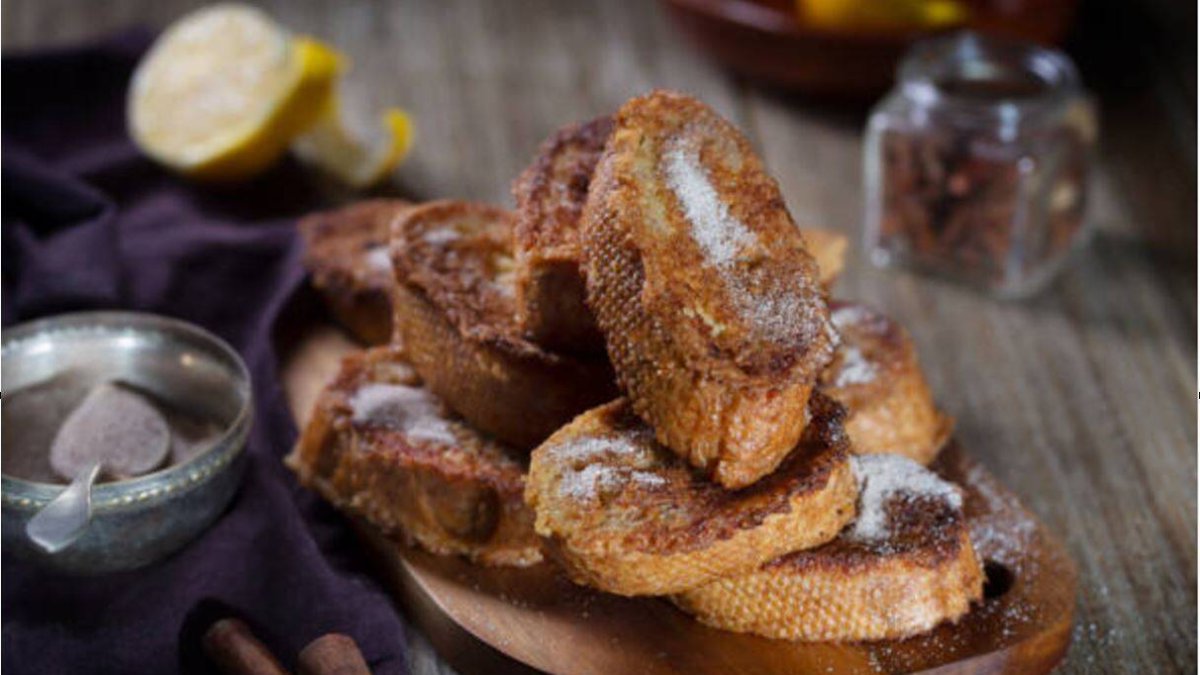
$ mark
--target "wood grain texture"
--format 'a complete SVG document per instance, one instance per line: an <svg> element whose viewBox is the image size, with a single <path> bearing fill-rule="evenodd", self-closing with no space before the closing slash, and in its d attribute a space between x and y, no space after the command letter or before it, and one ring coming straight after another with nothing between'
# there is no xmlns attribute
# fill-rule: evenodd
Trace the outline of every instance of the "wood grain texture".
<svg viewBox="0 0 1200 675"><path fill-rule="evenodd" d="M1062 673L1187 672L1196 669L1196 413L1190 398L1196 389L1196 139L1195 3L1094 1L1083 2L1083 17L1069 46L1101 103L1103 131L1089 217L1098 230L1095 241L1048 291L1031 302L1005 305L935 280L873 270L861 256L851 257L839 295L871 302L903 322L914 335L934 390L958 423L958 438L1064 540L1081 569L1075 640ZM413 110L419 129L413 157L397 175L394 189L409 198L457 197L507 202L509 182L534 152L538 140L563 122L594 116L655 85L695 92L748 132L776 174L797 220L859 235L860 142L865 110L831 109L802 97L765 91L729 77L693 52L649 1L574 3L546 0L477 3L466 0L390 3L355 0L321 2L276 0L262 4L294 28L330 39L355 59L353 90L369 104L401 104ZM160 25L198 3L175 0L4 0L2 32L5 50L60 44L137 23ZM416 673L449 673L418 636L410 649Z"/></svg>

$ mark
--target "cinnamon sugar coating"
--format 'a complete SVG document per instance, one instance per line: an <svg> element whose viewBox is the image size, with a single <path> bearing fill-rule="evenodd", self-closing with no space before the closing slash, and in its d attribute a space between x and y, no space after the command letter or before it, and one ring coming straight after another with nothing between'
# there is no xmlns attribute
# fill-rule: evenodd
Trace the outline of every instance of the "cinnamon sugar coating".
<svg viewBox="0 0 1200 675"><path fill-rule="evenodd" d="M835 338L820 284L817 265L785 207L780 191L740 132L705 105L684 95L659 91L627 102L617 114L615 127L593 179L583 217L583 238L589 303L606 338L610 358L635 411L655 429L659 440L728 488L744 487L773 470L799 439L805 425L806 406L812 387L832 354Z"/></svg>

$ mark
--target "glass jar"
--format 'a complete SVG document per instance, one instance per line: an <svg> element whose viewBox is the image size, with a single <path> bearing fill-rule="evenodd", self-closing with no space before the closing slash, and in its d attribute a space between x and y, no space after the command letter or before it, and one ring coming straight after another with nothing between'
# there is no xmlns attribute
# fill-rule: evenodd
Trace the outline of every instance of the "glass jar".
<svg viewBox="0 0 1200 675"><path fill-rule="evenodd" d="M1001 41L970 33L962 33L918 43L901 61L896 87L873 109L868 124L864 154L865 194L865 246L873 263L882 266L901 264L959 279L1005 297L1028 296L1046 284L1076 247L1086 239L1084 220L1088 168L1097 131L1096 113L1071 61L1060 52L1030 44Z"/></svg>

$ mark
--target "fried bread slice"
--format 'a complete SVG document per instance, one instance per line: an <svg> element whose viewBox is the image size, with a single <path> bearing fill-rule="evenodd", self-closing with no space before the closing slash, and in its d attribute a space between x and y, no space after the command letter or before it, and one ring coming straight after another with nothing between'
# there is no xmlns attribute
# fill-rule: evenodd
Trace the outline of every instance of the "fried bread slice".
<svg viewBox="0 0 1200 675"><path fill-rule="evenodd" d="M516 205L517 221L515 233L516 292L519 324L530 339L552 350L570 353L592 353L604 351L604 341L586 304L586 289L580 269L581 251L578 233L578 222L587 196L592 174L613 126L612 116L602 116L584 123L563 127L542 143L534 160L514 182L512 191Z"/></svg>
<svg viewBox="0 0 1200 675"><path fill-rule="evenodd" d="M516 271L518 320L528 338L552 350L573 353L593 353L604 349L603 338L587 305L578 228L592 176L613 127L612 116L601 116L586 122L569 125L558 130L541 144L534 159L513 184L512 191L516 205ZM827 291L843 270L848 240L837 232L816 228L801 228L805 241L818 264L820 281Z"/></svg>
<svg viewBox="0 0 1200 675"><path fill-rule="evenodd" d="M392 255L398 281L393 290L393 325L397 337L426 386L473 426L517 448L529 451L577 414L616 396L614 376L604 357L588 358L552 353L525 338L516 321L512 267L514 218L510 212L493 206L445 200L415 207L393 223Z"/></svg>
<svg viewBox="0 0 1200 675"><path fill-rule="evenodd" d="M833 304L831 316L841 339L833 360L822 376L820 389L844 405L848 411L846 426L855 453L892 453L906 456L924 465L931 463L952 434L953 419L938 410L919 364L914 344L904 328L886 316L861 304L839 302Z"/></svg>
<svg viewBox="0 0 1200 675"><path fill-rule="evenodd" d="M614 130L593 177L582 221L588 301L604 334L610 358L635 411L655 429L658 439L727 488L740 488L771 472L795 446L806 424L807 401L818 376L831 357L836 337L818 280L817 265L785 207L779 189L745 139L731 124L700 102L680 94L658 91L627 102L617 114Z"/></svg>
<svg viewBox="0 0 1200 675"><path fill-rule="evenodd" d="M838 404L820 395L813 396L813 420L800 443L773 474L740 491L728 491L697 474L684 460L657 442L651 429L634 414L628 401L622 398L581 415L533 452L525 498L536 514L535 529L544 539L546 548L575 582L622 595L658 595L678 592L728 575L748 572L785 552L815 546L831 539L853 515L857 488L849 465L847 444L840 425L842 410Z"/></svg>
<svg viewBox="0 0 1200 675"><path fill-rule="evenodd" d="M461 554L481 563L501 565L526 565L541 561L540 545L533 529L533 513L522 501L525 473L518 453L470 428L420 385L419 379L396 347L380 347L344 358L339 375L321 394L293 452L285 460L305 485L315 490L340 510L368 521L389 535L402 536L436 554Z"/></svg>
<svg viewBox="0 0 1200 675"><path fill-rule="evenodd" d="M322 296L337 321L347 328L361 341L369 345L386 344L391 335L390 289L394 278L388 247L391 221L412 206L409 202L397 199L374 199L356 203L342 208L311 214L301 219L297 225L305 245L304 264L311 274L313 285Z"/></svg>
<svg viewBox="0 0 1200 675"><path fill-rule="evenodd" d="M672 600L705 623L721 629L753 633L777 639L846 641L898 639L924 632L943 622L956 620L968 612L971 602L981 600L984 575L970 539L959 489L909 459L894 455L856 456L853 461L860 488L857 520L832 542L816 548L795 552L769 562L751 574L726 578L682 592Z"/></svg>

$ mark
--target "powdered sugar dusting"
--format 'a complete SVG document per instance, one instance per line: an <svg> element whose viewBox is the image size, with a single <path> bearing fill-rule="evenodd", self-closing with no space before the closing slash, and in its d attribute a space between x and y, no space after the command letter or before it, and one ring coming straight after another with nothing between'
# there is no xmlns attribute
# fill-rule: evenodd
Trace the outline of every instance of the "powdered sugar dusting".
<svg viewBox="0 0 1200 675"><path fill-rule="evenodd" d="M665 480L662 476L646 471L632 469L628 467L614 466L603 464L589 464L579 470L568 470L562 475L559 487L560 494L565 497L579 501L591 501L597 499L601 494L614 492L632 483L645 487L651 487L665 484Z"/></svg>
<svg viewBox="0 0 1200 675"><path fill-rule="evenodd" d="M606 437L580 437L554 447L554 453L567 468L563 471L559 486L560 494L565 497L582 501L590 501L605 493L615 492L632 483L642 487L651 487L664 484L666 480L662 476L649 470L655 465L653 451L649 448L651 432L647 430Z"/></svg>
<svg viewBox="0 0 1200 675"><path fill-rule="evenodd" d="M853 331L878 335L884 335L892 329L893 324L885 315L878 313L863 305L852 304L839 306L830 312L831 322L838 331Z"/></svg>
<svg viewBox="0 0 1200 675"><path fill-rule="evenodd" d="M385 383L412 384L419 381L413 367L401 361L389 359L373 363L371 370L371 380L378 383Z"/></svg>
<svg viewBox="0 0 1200 675"><path fill-rule="evenodd" d="M806 288L798 278L795 287L780 289L768 279L755 279L751 270L737 268L737 261L761 245L755 233L731 213L707 175L695 152L689 148L676 146L666 151L664 169L668 184L678 200L690 225L691 235L704 254L706 261L720 273L732 304L741 316L771 339L786 340L795 335L796 329L811 326L827 338L836 333L824 315L813 316L819 304L811 301L819 292L811 280ZM716 334L724 328L701 311L691 310L704 319ZM818 339L818 335L809 335L810 340Z"/></svg>
<svg viewBox="0 0 1200 675"><path fill-rule="evenodd" d="M388 245L376 245L368 250L365 256L365 261L368 268L373 272L391 274L392 270L392 263Z"/></svg>
<svg viewBox="0 0 1200 675"><path fill-rule="evenodd" d="M796 292L773 293L764 295L747 292L741 282L735 282L732 286L739 291L735 296L735 303L741 314L749 319L755 325L759 327L769 336L780 338L786 338L798 324L803 322L808 303L804 302Z"/></svg>
<svg viewBox="0 0 1200 675"><path fill-rule="evenodd" d="M515 276L511 273L504 273L495 278L495 283L489 284L502 296L508 298L515 298L516 292L516 281Z"/></svg>
<svg viewBox="0 0 1200 675"><path fill-rule="evenodd" d="M357 390L351 399L352 419L355 423L366 423L398 429L412 438L452 444L456 441L449 424L442 414L440 404L424 389L398 384L369 383Z"/></svg>
<svg viewBox="0 0 1200 675"><path fill-rule="evenodd" d="M999 560L1011 564L1027 549L1036 532L1036 525L1031 518L1013 518L1012 513L1021 513L1023 509L1015 495L998 491L994 481L980 465L973 465L964 476L964 484L982 499L984 508L981 513L971 519L971 538L977 552L982 556Z"/></svg>
<svg viewBox="0 0 1200 675"><path fill-rule="evenodd" d="M831 311L831 318L834 325L839 329L843 329L849 326L856 325L875 320L878 316L867 308L861 305L849 304L837 307Z"/></svg>
<svg viewBox="0 0 1200 675"><path fill-rule="evenodd" d="M651 454L639 436L613 436L609 437L581 437L555 447L555 453L564 463L575 464L590 463L610 456L625 455L632 459L640 466L651 459Z"/></svg>
<svg viewBox="0 0 1200 675"><path fill-rule="evenodd" d="M560 494L565 497L582 501L592 500L598 492L613 489L620 481L613 467L598 464L590 464L577 471L568 471L563 474L559 487Z"/></svg>
<svg viewBox="0 0 1200 675"><path fill-rule="evenodd" d="M846 345L840 350L841 358L832 385L836 387L845 387L853 385L870 383L877 377L877 369L875 364L868 360L857 346L851 345Z"/></svg>
<svg viewBox="0 0 1200 675"><path fill-rule="evenodd" d="M462 235L452 227L441 227L426 232L422 237L425 242L435 246L442 245L458 240Z"/></svg>
<svg viewBox="0 0 1200 675"><path fill-rule="evenodd" d="M755 245L758 241L754 234L732 215L705 174L703 167L680 148L675 148L666 154L666 172L669 184L679 200L691 226L692 234L710 261L719 268L727 267L733 263L741 249Z"/></svg>
<svg viewBox="0 0 1200 675"><path fill-rule="evenodd" d="M887 504L895 499L932 499L943 500L953 508L962 509L962 495L956 487L910 459L896 455L880 454L852 457L852 466L859 484L859 506L857 519L845 535L852 541L875 544L887 542L891 535L887 514Z"/></svg>

